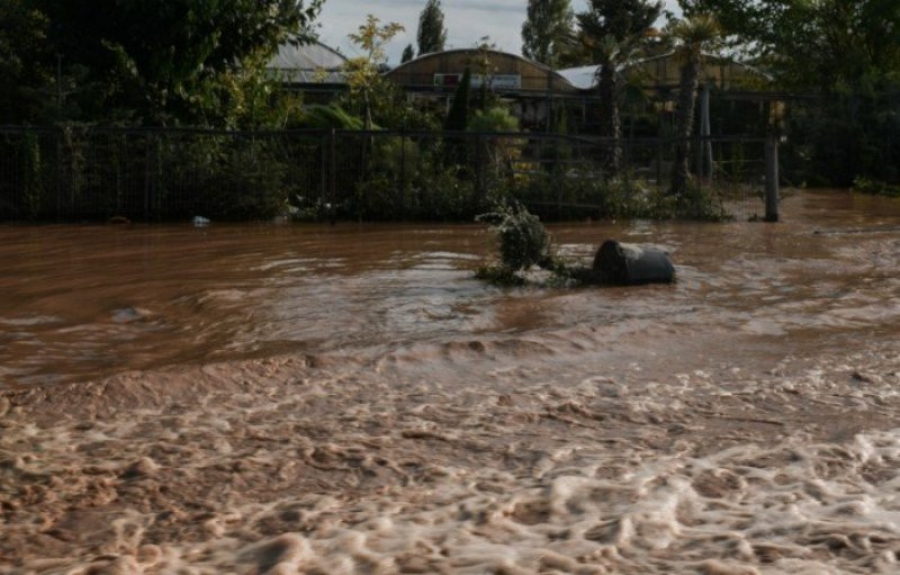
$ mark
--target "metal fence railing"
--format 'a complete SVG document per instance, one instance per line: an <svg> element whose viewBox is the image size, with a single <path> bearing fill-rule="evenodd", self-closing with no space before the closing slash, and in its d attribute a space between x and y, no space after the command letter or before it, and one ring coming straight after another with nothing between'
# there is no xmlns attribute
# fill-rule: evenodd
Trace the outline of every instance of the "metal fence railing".
<svg viewBox="0 0 900 575"><path fill-rule="evenodd" d="M117 216L140 221L178 220L198 215L221 219L257 219L289 214L299 218L410 219L468 219L489 207L498 196L511 196L550 218L640 216L651 198L665 195L671 173L673 141L660 139L610 139L529 133L411 132L381 131L296 131L246 132L174 129L0 127L0 220L49 221L102 220ZM739 216L762 211L767 146L764 139L709 138L692 142L691 161L696 191Z"/></svg>

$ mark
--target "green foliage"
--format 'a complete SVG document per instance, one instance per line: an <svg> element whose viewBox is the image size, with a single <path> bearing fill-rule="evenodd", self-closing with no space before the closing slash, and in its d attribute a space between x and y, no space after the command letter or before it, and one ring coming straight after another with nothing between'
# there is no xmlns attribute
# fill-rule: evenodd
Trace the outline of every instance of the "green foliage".
<svg viewBox="0 0 900 575"><path fill-rule="evenodd" d="M579 40L584 46L596 64L614 64L627 60L627 56L647 41L647 33L653 26L661 12L662 3L658 1L644 0L587 0L587 10L576 14L579 31Z"/></svg>
<svg viewBox="0 0 900 575"><path fill-rule="evenodd" d="M210 136L183 142L159 143L157 166L166 166L166 172L160 175L162 186L160 193L166 205L178 208L180 213L166 214L166 217L184 217L183 211L217 220L247 220L272 218L285 212L287 198L294 195L288 176L288 165L276 156L269 141L221 136Z"/></svg>
<svg viewBox="0 0 900 575"><path fill-rule="evenodd" d="M401 64L409 62L415 58L415 52L412 44L408 44L404 49L401 58Z"/></svg>
<svg viewBox="0 0 900 575"><path fill-rule="evenodd" d="M748 2L744 0L679 0L687 18L702 12L716 14L724 29L732 50L741 50L774 73L783 87L797 89L830 89L835 86L850 85L864 78L897 78L900 60L900 38L896 33L900 20L900 4L893 0L819 0L815 1L771 0Z"/></svg>
<svg viewBox="0 0 900 575"><path fill-rule="evenodd" d="M474 184L471 180L460 178L458 173L453 167L445 168L432 164L432 169L428 172L422 172L420 181L416 184L420 194L420 199L417 204L419 212L417 216L421 219L433 219L449 221L461 221L470 220L481 209L483 200L478 194Z"/></svg>
<svg viewBox="0 0 900 575"><path fill-rule="evenodd" d="M444 131L455 132L462 132L468 128L469 118L469 99L471 80L471 68L466 67L460 82L455 90L450 109L443 123ZM461 166L466 164L467 149L465 141L457 136L450 135L445 138L444 145L444 160L448 166Z"/></svg>
<svg viewBox="0 0 900 575"><path fill-rule="evenodd" d="M604 179L591 172L582 173L572 170L566 172L531 172L525 177L517 177L509 193L523 203L533 207L544 220L569 220L585 218L605 220L625 220L642 219L651 220L696 219L707 221L720 221L730 219L717 189L710 187L702 188L691 186L690 191L683 199L673 197L653 184L625 172L618 178Z"/></svg>
<svg viewBox="0 0 900 575"><path fill-rule="evenodd" d="M787 126L790 136L784 150L784 165L794 179L807 181L811 185L837 186L842 187L851 186L857 178L894 183L900 182L900 93L894 89L884 92L875 92L856 86L851 90L841 90L814 104L793 105Z"/></svg>
<svg viewBox="0 0 900 575"><path fill-rule="evenodd" d="M568 141L563 138L555 138L549 141L541 141L540 146L540 159L542 168L551 174L561 176L563 170L572 157L572 148ZM553 110L553 117L554 119L552 133L561 136L565 136L568 131L568 118L565 106L561 106Z"/></svg>
<svg viewBox="0 0 900 575"><path fill-rule="evenodd" d="M450 109L444 123L444 129L450 131L465 131L468 127L468 120L469 98L471 83L471 69L467 66L462 77L454 93Z"/></svg>
<svg viewBox="0 0 900 575"><path fill-rule="evenodd" d="M512 272L529 269L533 266L548 266L552 260L551 239L538 217L532 214L520 204L511 202L497 204L493 211L477 216L476 221L491 223L491 229L497 237L501 263L503 267Z"/></svg>
<svg viewBox="0 0 900 575"><path fill-rule="evenodd" d="M900 83L900 3L895 0L768 0L753 2L742 0L679 0L687 18L700 13L715 13L721 23L731 51L747 56L774 76L776 85L785 90L821 94L821 99L814 103L792 102L787 128L788 141L783 158L784 171L795 180L830 186L850 186L856 177L900 182L900 151L897 90Z"/></svg>
<svg viewBox="0 0 900 575"><path fill-rule="evenodd" d="M330 129L351 130L362 130L364 126L364 122L358 117L352 116L345 111L338 105L311 105L304 108L303 114L299 122L297 127L302 128L324 130Z"/></svg>
<svg viewBox="0 0 900 575"><path fill-rule="evenodd" d="M282 43L292 38L301 42L310 39L309 26L317 14L322 0L287 2L280 0L243 0L200 2L177 0L161 3L127 0L75 3L64 0L0 0L0 60L19 62L8 73L31 91L26 102L19 101L17 108L28 113L17 122L43 121L39 110L55 109L55 120L141 123L151 125L228 125L230 118L242 115L233 107L248 104L248 98L238 96L233 90L242 86L252 90L261 77L260 64ZM29 35L29 40L20 43L19 32ZM255 78L250 84L243 84L243 75ZM17 22L17 28L7 28L6 22Z"/></svg>
<svg viewBox="0 0 900 575"><path fill-rule="evenodd" d="M639 49L647 43L648 33L661 12L661 1L651 2L647 0L589 0L587 10L576 15L579 28L579 38L585 52L593 63L599 66L598 83L600 119L599 126L599 135L614 140L604 157L605 171L614 177L619 171L621 159L621 150L618 142L621 136L620 108L622 97L622 87L617 70L623 63L628 62Z"/></svg>
<svg viewBox="0 0 900 575"><path fill-rule="evenodd" d="M687 19L671 21L666 34L677 42L676 54L681 62L678 98L676 102L674 142L675 156L672 168L670 194L681 199L687 196L690 177L689 154L689 139L693 130L698 86L703 64L703 53L718 41L721 35L721 29L717 19L712 14L696 14Z"/></svg>
<svg viewBox="0 0 900 575"><path fill-rule="evenodd" d="M560 55L566 52L574 36L574 13L571 7L570 0L528 0L527 19L523 25L521 34L523 41L522 53L525 57L533 59L554 68L560 67Z"/></svg>
<svg viewBox="0 0 900 575"><path fill-rule="evenodd" d="M892 185L879 181L875 181L860 177L855 180L853 184L853 190L857 192L872 195L878 195L895 198L900 198L900 185Z"/></svg>
<svg viewBox="0 0 900 575"><path fill-rule="evenodd" d="M493 211L478 216L476 220L490 223L498 244L500 255L499 263L480 266L476 271L475 277L495 285L504 286L522 286L529 282L519 273L537 266L550 273L548 284L565 285L597 283L597 277L591 268L576 264L571 264L553 253L551 238L537 216L533 215L521 204L503 201L495 204Z"/></svg>
<svg viewBox="0 0 900 575"><path fill-rule="evenodd" d="M379 18L369 13L366 23L360 26L357 33L350 34L350 39L358 46L362 53L359 57L349 59L344 65L349 91L345 103L351 111L363 117L365 129L372 129L374 124L373 117L379 108L390 107L392 97L397 89L395 85L385 80L381 73L381 68L387 61L386 44L405 28L399 24L394 22L381 25Z"/></svg>
<svg viewBox="0 0 900 575"><path fill-rule="evenodd" d="M473 132L512 132L518 130L518 119L512 115L508 108L501 106L497 106L482 110L476 110L475 115L469 123L468 129Z"/></svg>
<svg viewBox="0 0 900 575"><path fill-rule="evenodd" d="M444 25L444 16L441 6L440 0L428 0L426 6L420 14L417 36L418 53L420 56L424 54L439 52L444 50L447 36L447 31Z"/></svg>
<svg viewBox="0 0 900 575"><path fill-rule="evenodd" d="M31 8L27 3L17 0L0 0L0 84L3 88L0 92L0 124L18 124L24 119L36 122L49 122L58 116L56 83L53 58L47 40L49 22L44 14Z"/></svg>
<svg viewBox="0 0 900 575"><path fill-rule="evenodd" d="M663 204L672 218L699 221L709 221L713 222L726 221L732 218L725 208L716 190L710 186L702 187L696 182L690 182L684 194L676 198L673 204L667 203ZM671 201L669 195L665 200Z"/></svg>
<svg viewBox="0 0 900 575"><path fill-rule="evenodd" d="M635 40L637 35L641 35L650 28L661 13L662 3L658 1L640 0L587 0L587 11L577 14L576 18L587 39L597 41L609 36L618 41L629 40Z"/></svg>
<svg viewBox="0 0 900 575"><path fill-rule="evenodd" d="M481 175L484 177L500 178L510 176L512 172L512 164L520 154L520 148L526 144L525 138L520 140L507 137L496 137L487 135L477 140L474 152L477 156L479 165L490 173ZM512 132L518 131L518 119L513 116L505 106L496 106L483 110L476 110L474 117L470 120L469 131L481 134Z"/></svg>
<svg viewBox="0 0 900 575"><path fill-rule="evenodd" d="M443 108L429 108L409 101L400 90L394 89L386 95L382 105L375 109L374 119L376 124L387 129L436 133L440 131L443 120Z"/></svg>
<svg viewBox="0 0 900 575"><path fill-rule="evenodd" d="M418 146L413 140L407 137L393 136L379 139L373 149L373 161L371 169L385 172L391 175L400 176L414 176L422 165L423 155Z"/></svg>
<svg viewBox="0 0 900 575"><path fill-rule="evenodd" d="M378 159L365 178L354 185L355 203L352 207L353 215L365 220L399 220L458 221L471 219L481 206L474 184L471 180L460 179L454 169L442 167L434 162L423 152L417 153L420 163L413 167L409 162L396 157L398 149L386 153L395 155L394 160Z"/></svg>

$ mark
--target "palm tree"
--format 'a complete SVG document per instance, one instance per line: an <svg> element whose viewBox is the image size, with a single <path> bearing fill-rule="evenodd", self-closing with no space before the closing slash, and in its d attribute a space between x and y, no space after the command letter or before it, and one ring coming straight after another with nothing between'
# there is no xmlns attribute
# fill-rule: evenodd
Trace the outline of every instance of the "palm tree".
<svg viewBox="0 0 900 575"><path fill-rule="evenodd" d="M662 3L657 0L588 0L588 10L577 14L576 19L579 26L579 39L597 67L597 75L600 104L600 135L611 140L611 147L604 156L604 162L608 176L614 176L619 171L621 156L619 141L621 134L621 123L619 109L621 90L619 79L619 68L628 61L646 41L653 24L661 12Z"/></svg>
<svg viewBox="0 0 900 575"><path fill-rule="evenodd" d="M689 140L692 132L699 80L702 70L704 50L721 37L721 29L715 16L708 14L697 14L687 19L677 21L669 27L668 34L677 42L676 55L681 62L679 91L675 113L675 154L671 177L670 194L680 198L685 196L690 178L689 151Z"/></svg>

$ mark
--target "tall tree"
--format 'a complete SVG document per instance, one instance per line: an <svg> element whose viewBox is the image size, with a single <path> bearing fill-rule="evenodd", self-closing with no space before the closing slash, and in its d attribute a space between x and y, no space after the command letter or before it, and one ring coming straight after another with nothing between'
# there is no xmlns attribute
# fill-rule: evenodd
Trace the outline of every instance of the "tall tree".
<svg viewBox="0 0 900 575"><path fill-rule="evenodd" d="M444 16L441 6L440 0L429 0L420 15L417 35L418 55L443 51L445 46L447 35L447 31L444 25Z"/></svg>
<svg viewBox="0 0 900 575"><path fill-rule="evenodd" d="M0 85L5 86L0 92L0 123L12 124L24 121L48 121L58 115L54 99L39 94L55 87L58 94L62 87L55 85L55 78L52 51L46 41L49 23L44 15L18 0L0 0Z"/></svg>
<svg viewBox="0 0 900 575"><path fill-rule="evenodd" d="M894 0L720 0L679 0L685 16L705 12L717 14L730 43L752 58L755 64L773 75L776 84L782 89L822 95L815 104L792 104L789 119L787 153L793 167L807 162L806 173L796 174L797 179L810 178L823 184L842 186L850 185L858 177L897 182L900 178L900 124L896 94L900 89L900 2Z"/></svg>
<svg viewBox="0 0 900 575"><path fill-rule="evenodd" d="M566 51L573 37L574 19L574 13L571 7L570 0L529 0L526 20L522 27L523 55L554 68L560 64L560 55Z"/></svg>
<svg viewBox="0 0 900 575"><path fill-rule="evenodd" d="M52 60L27 64L60 72L55 75L71 85L69 98L80 103L81 115L69 118L94 121L116 117L151 124L214 122L228 111L227 93L244 72L256 73L256 66L281 43L292 39L301 42L313 37L309 27L324 0L222 0L203 2L172 0L162 3L149 3L142 0L99 0L86 3L73 3L66 0L0 0L5 3L19 4L47 19L44 56Z"/></svg>
<svg viewBox="0 0 900 575"><path fill-rule="evenodd" d="M455 90L451 105L443 125L444 131L460 132L468 129L469 119L469 103L472 73L470 67L467 66L461 79ZM466 151L465 146L465 140L454 134L445 138L445 160L450 165L460 165L465 164Z"/></svg>
<svg viewBox="0 0 900 575"><path fill-rule="evenodd" d="M373 110L378 95L388 96L391 92L391 87L383 77L380 70L386 65L387 57L385 46L395 36L404 30L403 26L394 22L380 25L380 19L369 13L366 23L360 26L357 32L349 35L350 39L364 52L362 56L348 60L344 66L348 73L347 80L350 91L349 95L351 108L362 111L366 130L373 129Z"/></svg>
<svg viewBox="0 0 900 575"><path fill-rule="evenodd" d="M402 54L401 59L401 63L405 63L413 60L415 56L415 52L412 44L408 44L405 48Z"/></svg>
<svg viewBox="0 0 900 575"><path fill-rule="evenodd" d="M786 87L807 89L832 86L838 83L851 83L865 76L885 77L900 74L900 3L895 0L761 0L754 2L743 0L678 0L686 17L704 13L716 14L728 39L777 75L780 83Z"/></svg>
<svg viewBox="0 0 900 575"><path fill-rule="evenodd" d="M604 161L610 176L618 172L621 161L621 149L617 142L621 135L620 104L621 88L618 75L619 67L633 56L636 49L646 41L648 33L661 13L662 5L661 1L635 0L588 0L588 11L576 14L580 40L592 57L593 63L597 65L598 87L600 103L600 136L613 139Z"/></svg>
<svg viewBox="0 0 900 575"><path fill-rule="evenodd" d="M720 38L722 32L714 15L697 14L687 19L675 21L669 26L668 33L677 43L676 56L681 61L679 91L675 113L675 154L672 168L670 193L677 197L685 197L690 177L689 154L689 140L693 126L699 80L702 70L704 50Z"/></svg>

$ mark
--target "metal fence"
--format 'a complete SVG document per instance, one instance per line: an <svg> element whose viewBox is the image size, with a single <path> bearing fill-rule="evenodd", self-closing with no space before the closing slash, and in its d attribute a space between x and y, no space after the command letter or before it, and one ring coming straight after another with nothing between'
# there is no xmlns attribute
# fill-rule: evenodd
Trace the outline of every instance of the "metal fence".
<svg viewBox="0 0 900 575"><path fill-rule="evenodd" d="M546 218L648 216L656 198L665 197L672 165L673 141L660 139L610 139L542 134L367 131L299 131L245 132L173 129L59 128L0 127L0 221L55 221L103 220L118 216L137 221L179 220L198 215L210 218L235 220L277 217L316 218L465 220L488 209L498 197L512 196ZM767 143L763 139L711 138L692 141L693 190L735 217L763 215Z"/></svg>

